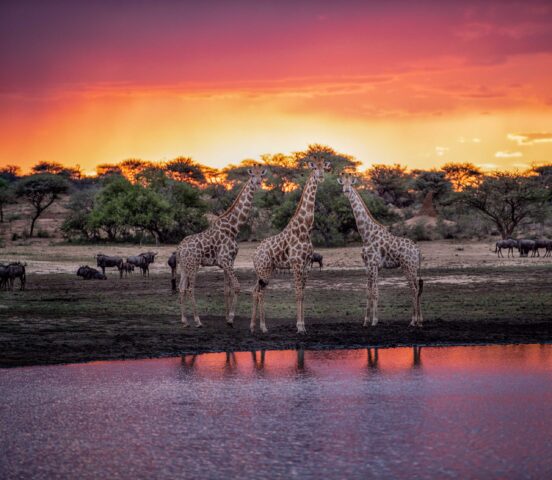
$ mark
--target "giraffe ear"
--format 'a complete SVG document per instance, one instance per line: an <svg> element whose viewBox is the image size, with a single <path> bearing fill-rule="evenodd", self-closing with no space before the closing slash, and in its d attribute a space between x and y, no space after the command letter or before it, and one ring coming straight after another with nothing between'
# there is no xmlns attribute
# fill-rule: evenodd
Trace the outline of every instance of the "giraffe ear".
<svg viewBox="0 0 552 480"><path fill-rule="evenodd" d="M341 185L343 185L343 179L340 175L337 179L337 182Z"/></svg>
<svg viewBox="0 0 552 480"><path fill-rule="evenodd" d="M330 161L326 161L325 163L324 161L324 168L326 171L330 171L332 167L331 163Z"/></svg>
<svg viewBox="0 0 552 480"><path fill-rule="evenodd" d="M316 168L316 166L314 162L310 161L308 163L307 161L307 166L308 164L309 168L314 169Z"/></svg>
<svg viewBox="0 0 552 480"><path fill-rule="evenodd" d="M354 185L358 183L358 179L356 177L352 177L351 184L352 185Z"/></svg>
<svg viewBox="0 0 552 480"><path fill-rule="evenodd" d="M266 176L268 174L268 170L267 168L263 168L261 172L261 176Z"/></svg>
<svg viewBox="0 0 552 480"><path fill-rule="evenodd" d="M249 169L247 169L248 174L252 176L253 175L253 171L250 167Z"/></svg>

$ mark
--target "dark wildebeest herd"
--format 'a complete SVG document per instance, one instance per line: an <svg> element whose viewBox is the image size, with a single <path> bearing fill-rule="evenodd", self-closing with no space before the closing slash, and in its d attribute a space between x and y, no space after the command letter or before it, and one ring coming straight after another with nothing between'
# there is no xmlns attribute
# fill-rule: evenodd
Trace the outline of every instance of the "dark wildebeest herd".
<svg viewBox="0 0 552 480"><path fill-rule="evenodd" d="M111 268L115 267L119 272L120 278L123 278L123 274L126 276L134 271L136 267L140 268L143 276L149 276L149 264L154 263L157 252L148 251L135 256L130 256L125 261L122 257L116 256L111 256L100 253L96 255L97 267L101 268L102 272L88 266L82 266L78 269L77 274L85 279L106 279L105 272L106 268Z"/></svg>
<svg viewBox="0 0 552 480"><path fill-rule="evenodd" d="M24 290L26 282L26 269L25 271L26 264L19 262L14 262L7 264L0 264L0 289L10 290L13 291L14 289L15 280L19 278L20 284L20 290Z"/></svg>
<svg viewBox="0 0 552 480"><path fill-rule="evenodd" d="M495 245L495 253L497 253L498 257L504 257L502 250L507 250L507 257L514 256L514 249L517 249L520 257L528 257L530 253L532 257L540 257L539 249L544 249L544 253L543 257L548 257L552 256L552 240L544 239L530 240L532 239L515 239L509 238L507 239L498 241Z"/></svg>

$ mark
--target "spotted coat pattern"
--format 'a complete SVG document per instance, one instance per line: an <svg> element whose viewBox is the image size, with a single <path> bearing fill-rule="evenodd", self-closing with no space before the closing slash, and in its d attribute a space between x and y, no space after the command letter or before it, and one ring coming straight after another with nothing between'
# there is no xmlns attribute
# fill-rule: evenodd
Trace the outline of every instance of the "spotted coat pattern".
<svg viewBox="0 0 552 480"><path fill-rule="evenodd" d="M250 177L234 202L226 212L214 221L212 225L204 231L187 237L179 244L176 253L177 262L180 267L181 276L179 284L179 300L181 307L181 320L184 327L188 326L186 314L186 300L190 299L193 312L194 320L197 327L202 326L197 310L194 291L197 272L201 266L219 266L224 272L224 284L225 316L228 324L233 325L237 299L240 289L240 285L233 268L238 249L236 238L240 228L249 218L254 192L260 188L263 178L266 174L266 169L256 164L248 170Z"/></svg>
<svg viewBox="0 0 552 480"><path fill-rule="evenodd" d="M253 291L253 304L250 330L254 333L258 311L259 315L260 328L263 333L267 333L264 304L264 292L275 270L289 270L293 271L297 313L297 329L299 333L305 333L303 300L305 287L311 263L313 248L310 236L314 220L314 211L317 186L324 180L324 171L330 169L330 163L319 157L314 157L308 164L312 171L304 187L302 195L295 213L283 231L262 241L255 251L253 262L257 277L257 281Z"/></svg>
<svg viewBox="0 0 552 480"><path fill-rule="evenodd" d="M407 279L411 292L413 311L411 326L421 326L423 321L420 300L423 287L423 282L420 277L421 253L417 245L409 239L396 236L389 232L387 228L375 220L359 194L353 187L356 182L356 178L349 174L342 174L338 180L350 202L363 243L362 256L368 277L367 292L367 304L365 314L364 327L371 321L372 327L378 323L377 308L379 294L377 282L380 268L401 268Z"/></svg>

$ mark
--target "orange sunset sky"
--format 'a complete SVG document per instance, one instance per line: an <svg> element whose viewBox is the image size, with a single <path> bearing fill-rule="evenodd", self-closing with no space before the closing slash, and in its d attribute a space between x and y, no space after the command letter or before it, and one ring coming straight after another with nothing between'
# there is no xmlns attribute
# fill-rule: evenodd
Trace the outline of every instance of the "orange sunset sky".
<svg viewBox="0 0 552 480"><path fill-rule="evenodd" d="M309 143L322 143L357 157L366 167L374 163L403 163L414 169L436 167L450 161L470 161L484 168L526 168L534 163L552 162L552 2L548 1L378 1L152 1L43 1L9 0L0 3L0 164L18 164L25 169L42 159L80 166L86 172L92 172L97 164L133 158L160 161L183 155L217 168L266 153L302 151Z"/></svg>

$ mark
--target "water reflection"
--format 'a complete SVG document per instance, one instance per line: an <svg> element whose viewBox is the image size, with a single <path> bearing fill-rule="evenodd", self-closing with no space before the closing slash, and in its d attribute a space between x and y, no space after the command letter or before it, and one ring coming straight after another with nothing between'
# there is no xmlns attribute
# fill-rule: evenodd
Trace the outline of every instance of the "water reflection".
<svg viewBox="0 0 552 480"><path fill-rule="evenodd" d="M363 350L311 351L302 349L281 351L254 350L247 352L231 352L196 355L185 355L180 358L180 374L215 378L221 375L236 375L246 378L256 375L262 375L268 378L299 376L303 377L308 376L322 377L336 368L348 375L360 374L364 371L381 374L399 374L407 372L469 370L495 370L525 368L551 368L552 362L551 347L546 345L511 345L507 346L464 347L420 347L380 348L374 347ZM149 361L164 364L175 362L171 359ZM118 362L97 362L98 365L116 364Z"/></svg>
<svg viewBox="0 0 552 480"><path fill-rule="evenodd" d="M548 478L552 467L552 381L552 346L517 345L511 346L437 348L423 347L326 351L307 350L227 352L154 360L106 362L67 366L0 370L0 450L0 478L182 478L231 478Z"/></svg>

